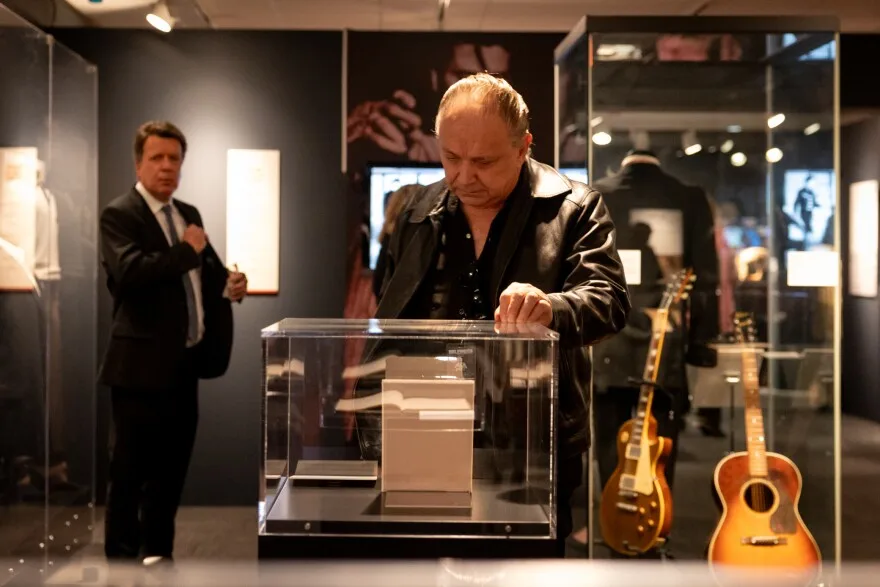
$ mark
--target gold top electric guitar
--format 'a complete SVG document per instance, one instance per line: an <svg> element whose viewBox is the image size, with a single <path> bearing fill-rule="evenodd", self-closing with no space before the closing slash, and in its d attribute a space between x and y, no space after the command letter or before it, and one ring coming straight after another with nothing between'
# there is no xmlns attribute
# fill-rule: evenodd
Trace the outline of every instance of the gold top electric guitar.
<svg viewBox="0 0 880 587"><path fill-rule="evenodd" d="M665 464L673 445L670 439L658 436L656 419L650 414L664 342L668 327L671 306L686 298L695 278L692 270L686 269L676 274L668 284L660 304L653 317L652 337L645 365L636 416L622 425L618 434L618 464L603 490L600 505L600 523L603 541L616 552L629 556L635 556L646 552L665 542L672 525L672 496L664 474Z"/></svg>

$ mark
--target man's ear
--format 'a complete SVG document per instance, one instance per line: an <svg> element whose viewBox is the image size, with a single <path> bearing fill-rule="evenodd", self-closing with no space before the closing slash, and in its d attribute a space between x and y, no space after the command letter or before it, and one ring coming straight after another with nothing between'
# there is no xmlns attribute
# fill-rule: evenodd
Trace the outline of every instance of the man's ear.
<svg viewBox="0 0 880 587"><path fill-rule="evenodd" d="M524 160L529 154L530 150L533 140L533 136L530 132L526 132L523 138L518 155L520 159Z"/></svg>

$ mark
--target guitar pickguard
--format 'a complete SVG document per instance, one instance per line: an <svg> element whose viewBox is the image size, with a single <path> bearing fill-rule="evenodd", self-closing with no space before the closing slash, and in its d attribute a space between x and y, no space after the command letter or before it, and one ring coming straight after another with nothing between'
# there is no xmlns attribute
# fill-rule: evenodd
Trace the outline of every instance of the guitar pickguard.
<svg viewBox="0 0 880 587"><path fill-rule="evenodd" d="M772 469L769 473L769 482L776 488L779 502L778 506L770 518L770 526L772 531L777 534L793 534L797 532L798 523L793 503L785 489L784 480L783 475Z"/></svg>
<svg viewBox="0 0 880 587"><path fill-rule="evenodd" d="M628 447L626 455L627 460L636 461L636 472L634 475L628 474L622 474L620 478L620 488L650 496L654 491L654 478L652 472L650 460L651 456L647 435L642 437L640 447ZM628 450L632 448L636 448L639 450Z"/></svg>

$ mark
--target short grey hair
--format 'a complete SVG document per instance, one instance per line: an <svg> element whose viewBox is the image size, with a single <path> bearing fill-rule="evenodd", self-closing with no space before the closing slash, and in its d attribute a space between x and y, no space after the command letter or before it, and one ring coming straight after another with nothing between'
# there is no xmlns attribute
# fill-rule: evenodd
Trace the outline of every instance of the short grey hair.
<svg viewBox="0 0 880 587"><path fill-rule="evenodd" d="M487 73L479 73L467 77L460 80L448 88L441 100L435 122L435 133L439 126L440 120L455 102L462 98L466 98L480 104L485 111L497 113L506 123L514 140L521 140L529 131L529 110L522 96L505 80Z"/></svg>

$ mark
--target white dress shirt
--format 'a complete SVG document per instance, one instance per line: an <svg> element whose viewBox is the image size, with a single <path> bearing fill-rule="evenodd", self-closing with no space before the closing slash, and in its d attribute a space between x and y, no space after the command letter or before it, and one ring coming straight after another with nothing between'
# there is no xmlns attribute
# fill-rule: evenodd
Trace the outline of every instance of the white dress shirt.
<svg viewBox="0 0 880 587"><path fill-rule="evenodd" d="M167 218L163 209L166 204L154 197L139 181L135 187L146 202L166 236L169 245L172 245L171 228L167 224ZM191 347L200 342L204 334L204 310L202 300L201 277L201 268L189 270L190 277L192 281L196 305L198 329L198 336L195 340L187 339L187 347ZM167 204L171 204L174 227L179 241L183 242L182 238L186 228L186 222L171 198Z"/></svg>

